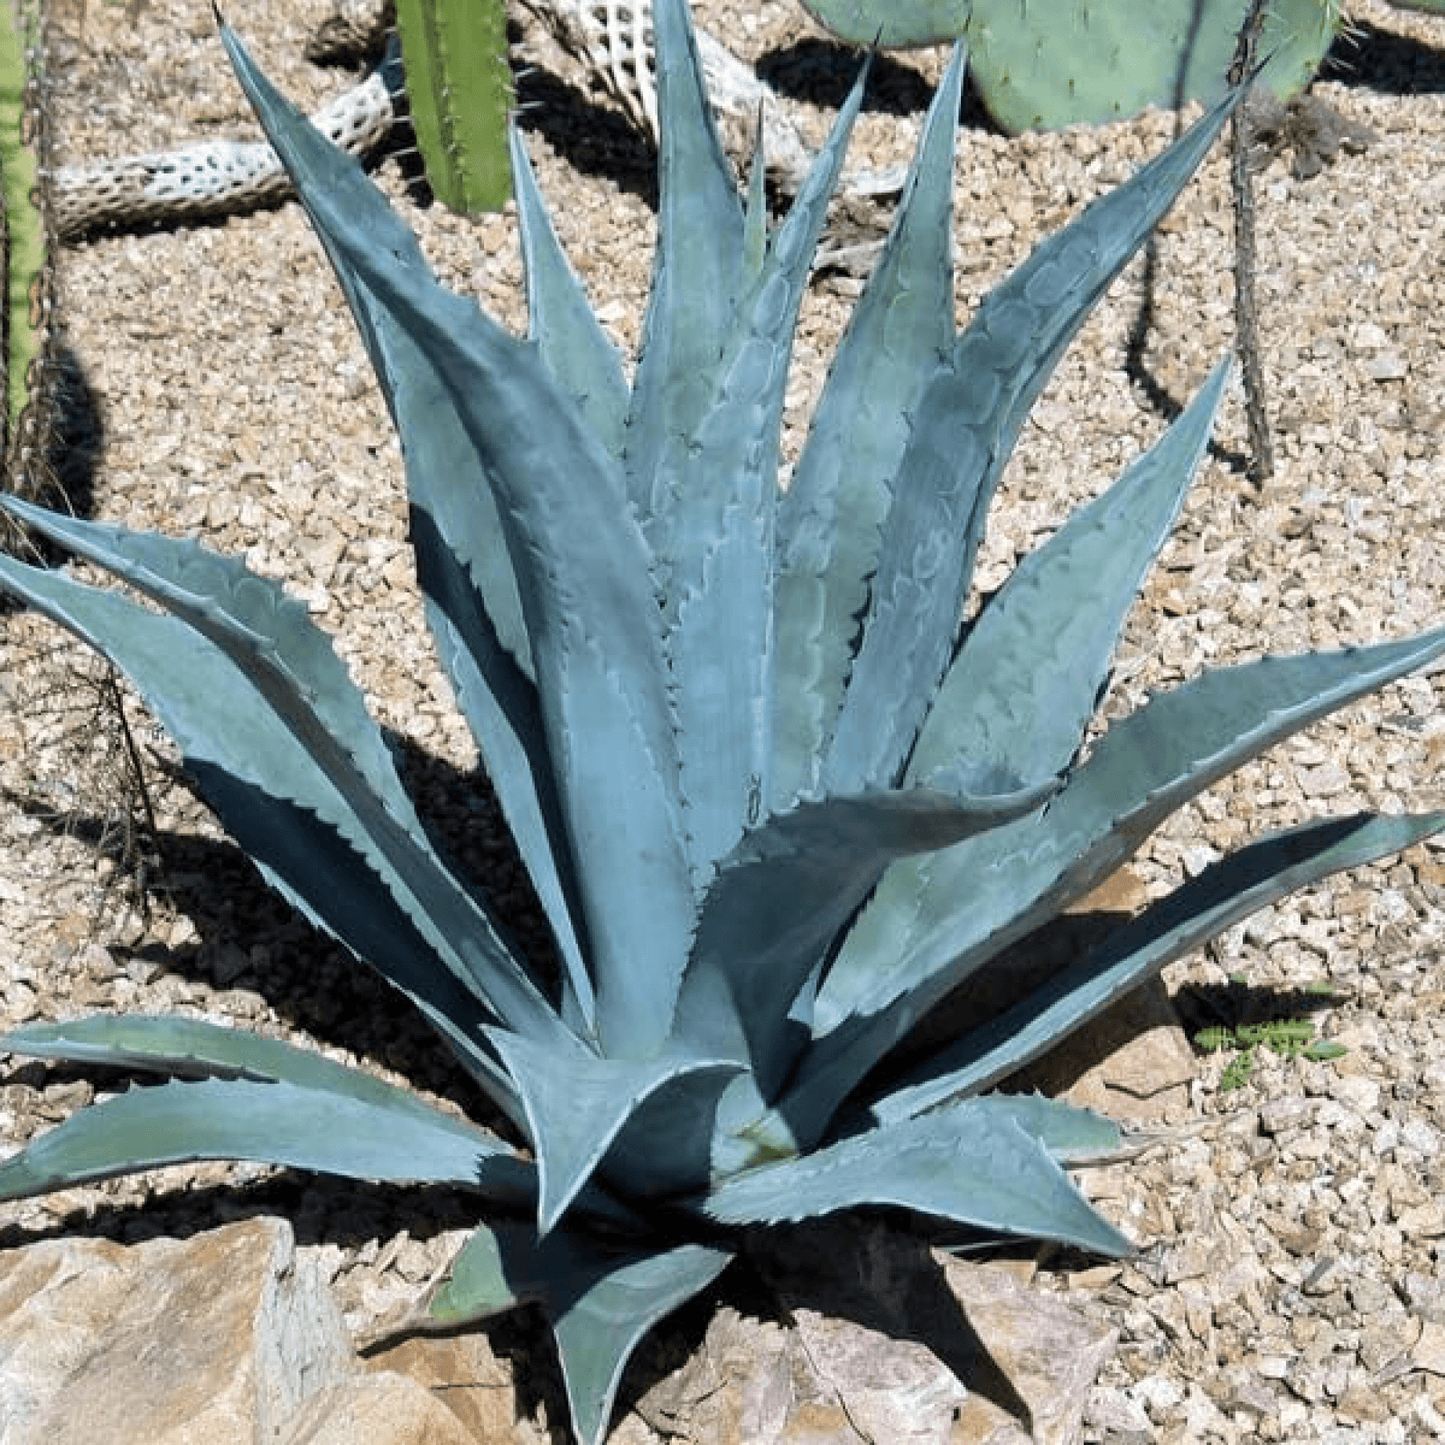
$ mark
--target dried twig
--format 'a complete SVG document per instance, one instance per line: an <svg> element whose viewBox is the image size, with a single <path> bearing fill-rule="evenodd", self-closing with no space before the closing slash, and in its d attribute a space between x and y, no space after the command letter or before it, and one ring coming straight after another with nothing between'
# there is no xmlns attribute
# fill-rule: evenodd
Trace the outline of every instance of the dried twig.
<svg viewBox="0 0 1445 1445"><path fill-rule="evenodd" d="M1252 135L1246 107L1242 105L1233 113L1231 125L1231 180L1235 226L1235 303L1236 347L1241 364L1251 459L1249 476L1259 486L1273 476L1274 462L1265 401L1263 370L1260 358L1254 288L1255 254L1255 216L1250 159ZM1265 0L1253 0L1241 28L1228 78L1232 85L1246 84L1253 75L1258 41L1264 18Z"/></svg>

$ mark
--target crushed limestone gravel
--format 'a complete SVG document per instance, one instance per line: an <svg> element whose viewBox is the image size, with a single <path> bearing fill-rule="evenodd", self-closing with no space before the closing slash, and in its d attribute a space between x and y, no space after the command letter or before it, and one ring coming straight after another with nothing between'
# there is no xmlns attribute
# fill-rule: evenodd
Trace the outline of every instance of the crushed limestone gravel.
<svg viewBox="0 0 1445 1445"><path fill-rule="evenodd" d="M1349 1052L1331 1063L1259 1050L1241 1087L1223 1088L1237 1054L1207 1055L1167 1143L1136 1159L1085 1172L1084 1188L1145 1249L1123 1266L1045 1258L1036 1279L1116 1326L1121 1342L1089 1402L1085 1440L1399 1442L1445 1436L1445 983L1445 852L1430 845L1282 902L1169 971L1166 980L1191 1025L1302 1015ZM1278 473L1258 491L1243 479L1244 424L1236 388L1198 482L1130 623L1107 708L1114 714L1201 668L1273 652L1374 641L1444 619L1445 271L1445 21L1360 0L1360 42L1314 91L1375 139L1301 180L1279 154L1257 175L1260 322ZM197 536L292 584L338 644L402 750L415 788L456 847L526 915L526 904L492 807L466 780L474 753L432 657L411 579L398 451L345 307L297 206L190 229L100 236L60 254L58 279L73 432L60 470L76 507L103 518ZM486 1115L426 1030L275 900L166 768L167 749L133 702L125 710L146 767L165 856L147 873L104 679L37 620L10 612L0 632L0 1027L98 1009L187 1012L309 1042ZM980 571L985 588L1143 449L1231 343L1231 216L1224 153L1215 153L1160 231L1152 326L1130 370L1128 340L1140 309L1144 268L1137 262L1100 306L1034 411L1000 496ZM194 1229L253 1212L285 1212L331 1265L349 1320L363 1330L424 1285L467 1225L464 1202L204 1164L0 1207L0 1245L83 1228L128 1239ZM1441 807L1445 727L1437 677L1413 677L1316 728L1210 791L1151 840L1134 867L1156 894L1247 838L1316 813ZM53 105L58 163L252 132L203 0L54 1ZM653 157L583 73L531 23L516 32L526 139L565 243L620 345L633 347L650 270ZM959 320L1030 246L1168 142L1173 117L1007 139L970 108L958 135L956 236ZM766 77L810 144L819 142L853 66L788 0L704 3L698 17ZM417 203L413 163L403 153L377 170L439 271L516 329L524 324L513 216L470 221ZM231 0L227 17L302 108L313 109L348 80L302 59L330 0ZM907 159L943 55L925 51L881 60L849 165L878 172ZM0 1075L0 1139L9 1148L123 1080L11 1061ZM835 271L809 289L789 392L789 445L794 448L859 282ZM836 224L844 240L881 235L891 203L851 200Z"/></svg>

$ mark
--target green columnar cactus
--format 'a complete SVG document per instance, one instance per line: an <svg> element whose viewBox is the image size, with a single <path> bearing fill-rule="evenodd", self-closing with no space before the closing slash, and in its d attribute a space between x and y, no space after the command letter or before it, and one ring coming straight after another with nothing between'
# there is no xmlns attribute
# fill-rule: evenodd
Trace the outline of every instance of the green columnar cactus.
<svg viewBox="0 0 1445 1445"><path fill-rule="evenodd" d="M37 187L40 181L36 144L37 128L43 119L39 110L39 5L36 0L0 0L0 201L3 205L5 279L3 349L6 374L2 453L10 486L18 487L28 445L28 424L40 409L33 388L38 385L46 322L44 303L49 261L45 217Z"/></svg>
<svg viewBox="0 0 1445 1445"><path fill-rule="evenodd" d="M510 195L510 170L506 127L513 100L513 82L507 55L505 0L397 0L397 18L410 114L429 183L438 201L467 214L501 209Z"/></svg>

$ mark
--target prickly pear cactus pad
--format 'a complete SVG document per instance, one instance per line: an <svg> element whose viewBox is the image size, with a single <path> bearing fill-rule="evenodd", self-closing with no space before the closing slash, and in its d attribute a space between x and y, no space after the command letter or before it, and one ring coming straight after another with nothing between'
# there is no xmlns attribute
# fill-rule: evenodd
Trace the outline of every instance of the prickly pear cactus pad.
<svg viewBox="0 0 1445 1445"><path fill-rule="evenodd" d="M974 0L965 29L974 81L992 116L1009 131L1110 121L1135 115L1147 106L1171 107L1183 99L1211 102L1224 93L1237 35L1248 9L1248 0L1162 0L1142 5L1131 0L1100 4L1090 0ZM1282 100L1298 93L1314 75L1343 23L1341 8L1331 0L1270 0L1257 54L1270 57L1257 83Z"/></svg>
<svg viewBox="0 0 1445 1445"><path fill-rule="evenodd" d="M831 32L856 44L895 48L930 45L957 39L962 35L973 0L893 0L886 4L869 3L865 0L804 0L804 7L812 17Z"/></svg>
<svg viewBox="0 0 1445 1445"><path fill-rule="evenodd" d="M1190 100L1214 101L1221 95L1250 0L1167 0L1143 5L1136 0L970 0L962 4L870 5L861 0L804 0L810 14L833 33L856 44L899 48L958 38L969 47L973 82L994 120L1011 131L1110 121L1135 115L1147 106L1173 107ZM1344 13L1336 0L1269 0L1259 46L1260 57L1270 57L1257 83L1277 99L1290 99L1309 83L1344 24Z"/></svg>
<svg viewBox="0 0 1445 1445"><path fill-rule="evenodd" d="M4 1056L3 1243L23 1246L67 1231L188 1233L237 1208L291 1215L359 1332L401 1321L463 1333L413 1345L483 1366L488 1339L517 1358L519 1430L706 1439L769 1379L762 1352L697 1350L689 1384L672 1372L711 1317L812 1348L833 1280L827 1254L782 1298L800 1333L760 1303L753 1239L857 1241L860 1270L886 1217L920 1262L956 1282L973 1267L923 1246L1033 1230L1090 1247L1046 1257L1046 1286L1131 1333L1102 1381L1162 1434L1243 1397L1318 1436L1364 1405L1323 1388L1360 1370L1393 1419L1427 1419L1419 1369L1376 1381L1389 1339L1434 1265L1437 854L1424 842L1439 806L1436 676L1408 669L1441 619L1432 290L1424 272L1438 152L1391 126L1400 94L1332 88L1383 140L1303 187L1277 167L1260 188L1283 466L1270 491L1251 493L1236 470L1221 172L1212 153L1186 183L1167 120L1014 140L956 121L960 72L943 53L882 58L854 116L854 57L804 37L794 8L761 4L755 33L726 5L696 11L777 85L822 162L795 206L762 207L715 159L673 12L661 25L669 144L655 211L651 156L521 31L516 210L474 225L415 201L398 166L379 169L384 204L302 130L256 66L307 111L335 79L307 71L279 6L231 16L256 61L237 60L304 181L321 240L298 206L191 232L103 237L62 257L80 362L107 430L92 492L48 527L96 560L7 576L127 660L154 706L136 734L217 804L208 820L170 776L157 802L170 890L93 936L94 856L32 810L47 738L27 705L4 714L0 939ZM1163 968L1181 1007L1235 973L1254 1008L1191 1029L1304 1016L1273 991L1327 978L1333 1062L1259 1048L1248 1080L1222 1093L1223 1054L1200 1058L1196 1083L1147 1104L1168 1133L1119 1160L1115 1125L1001 1076L1143 966ZM1129 855L1139 916L1095 925L1023 1013L929 1007L939 973L980 960ZM899 223L871 281L807 272L812 227L857 221L857 199L825 212L824 185L919 155L907 192L862 214ZM63 32L89 93L58 132L68 149L94 107L127 127L113 58L163 42L162 0ZM159 126L247 128L211 33L170 51L176 73L143 71ZM1319 1394L1307 1402L1246 1362L1264 1349L1290 1359L1313 1253L1355 1265L1318 1313ZM1167 203L1166 173L1184 186L1164 224L1155 323L1131 382L1125 346L1142 279L1108 223L1136 205L1131 232ZM777 1403L779 1434L863 1414L853 1379L826 1393L799 1394ZM908 1315L878 1350L958 1357ZM0 643L60 632L32 610L8 615ZM5 668L6 701L29 703L34 674ZM818 1226L770 1221L800 1208L835 1215ZM525 1300L534 1307L473 1331L477 1317ZM416 1001L368 986L364 960ZM297 905L264 891L244 847ZM864 1198L912 1208L859 1218Z"/></svg>

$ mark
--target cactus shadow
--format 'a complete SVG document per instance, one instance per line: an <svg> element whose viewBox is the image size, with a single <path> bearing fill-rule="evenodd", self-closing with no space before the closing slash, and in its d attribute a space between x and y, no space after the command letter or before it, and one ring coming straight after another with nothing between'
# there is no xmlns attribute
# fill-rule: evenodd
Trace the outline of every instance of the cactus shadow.
<svg viewBox="0 0 1445 1445"><path fill-rule="evenodd" d="M74 515L88 518L95 510L98 461L105 445L105 430L100 401L77 354L63 342L56 346L49 364L53 372L53 420L43 445L40 474L44 482L39 500L57 502Z"/></svg>
<svg viewBox="0 0 1445 1445"><path fill-rule="evenodd" d="M844 104L858 76L864 53L856 48L815 38L806 38L764 53L756 64L756 73L770 88L782 96L836 110ZM863 107L865 111L902 116L925 112L934 94L934 86L915 66L890 54L878 52L873 55Z"/></svg>
<svg viewBox="0 0 1445 1445"><path fill-rule="evenodd" d="M1352 21L1348 31L1338 36L1319 71L1319 78L1352 87L1400 96L1445 93L1445 43L1435 45L1385 29L1366 20Z"/></svg>
<svg viewBox="0 0 1445 1445"><path fill-rule="evenodd" d="M98 460L104 448L105 429L99 400L76 353L61 341L52 347L45 363L48 373L45 384L50 393L49 422L39 438L38 455L16 464L15 475L5 476L0 490L81 518L95 515ZM59 556L52 546L8 518L0 519L0 547L21 557L53 564ZM0 617L21 605L7 593L0 597Z"/></svg>
<svg viewBox="0 0 1445 1445"><path fill-rule="evenodd" d="M638 196L655 209L657 198L657 157L652 143L623 114L607 105L595 103L580 90L545 70L532 69L521 72L515 81L519 128L539 136L579 174L606 179L625 191Z"/></svg>
<svg viewBox="0 0 1445 1445"><path fill-rule="evenodd" d="M757 73L777 94L837 110L844 103L857 76L862 52L854 48L817 39L805 39L766 53L757 61ZM922 115L932 101L936 87L918 68L886 52L874 53L863 108L871 112L899 116ZM959 122L965 129L1006 134L989 114L970 81L965 84Z"/></svg>

